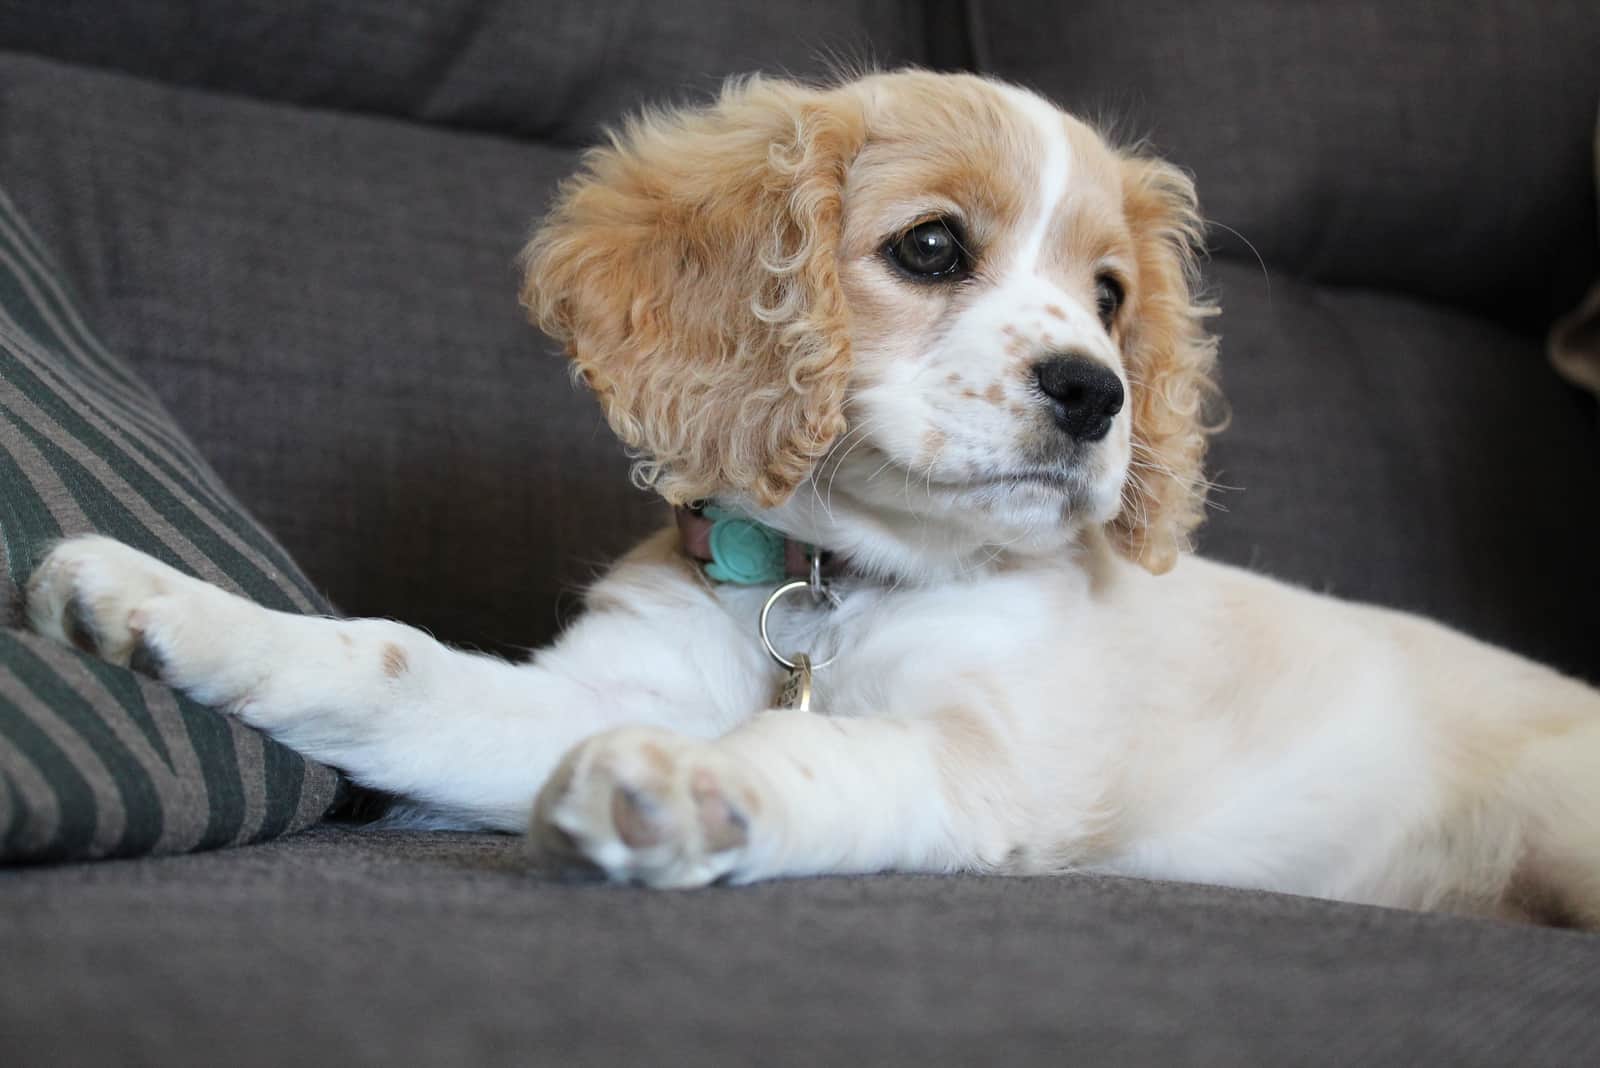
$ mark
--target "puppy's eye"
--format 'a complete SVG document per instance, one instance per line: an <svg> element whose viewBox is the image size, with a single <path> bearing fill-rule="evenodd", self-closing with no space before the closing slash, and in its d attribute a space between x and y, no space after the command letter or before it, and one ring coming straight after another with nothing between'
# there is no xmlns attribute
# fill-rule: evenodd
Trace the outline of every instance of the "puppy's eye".
<svg viewBox="0 0 1600 1068"><path fill-rule="evenodd" d="M1103 324L1108 328L1115 319L1125 299L1125 290L1117 278L1109 274L1102 274L1096 277L1096 298L1098 314Z"/></svg>
<svg viewBox="0 0 1600 1068"><path fill-rule="evenodd" d="M888 243L884 251L889 260L903 271L920 279L943 279L964 277L970 271L970 262L952 223L944 219L937 219L919 224Z"/></svg>

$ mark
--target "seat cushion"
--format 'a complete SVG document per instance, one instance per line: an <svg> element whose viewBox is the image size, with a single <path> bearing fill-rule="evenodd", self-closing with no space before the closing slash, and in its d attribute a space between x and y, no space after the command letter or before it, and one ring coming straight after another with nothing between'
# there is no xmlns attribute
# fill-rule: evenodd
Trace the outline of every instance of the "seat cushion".
<svg viewBox="0 0 1600 1068"><path fill-rule="evenodd" d="M1027 878L898 876L812 879L683 892L549 882L526 871L520 840L485 836L349 831L328 824L274 844L197 856L0 874L0 1031L17 1064L193 1063L199 1051L225 1049L229 1065L338 1064L765 1065L1455 1065L1567 1066L1590 1063L1600 1040L1600 937L1269 894L1085 876Z"/></svg>
<svg viewBox="0 0 1600 1068"><path fill-rule="evenodd" d="M34 861L177 852L262 840L318 820L336 797L337 776L261 735L128 672L20 632L20 590L51 541L90 530L110 534L185 570L280 610L326 613L330 608L284 552L235 500L132 371L98 339L45 249L0 192L0 545L5 555L0 587L0 806L0 861Z"/></svg>

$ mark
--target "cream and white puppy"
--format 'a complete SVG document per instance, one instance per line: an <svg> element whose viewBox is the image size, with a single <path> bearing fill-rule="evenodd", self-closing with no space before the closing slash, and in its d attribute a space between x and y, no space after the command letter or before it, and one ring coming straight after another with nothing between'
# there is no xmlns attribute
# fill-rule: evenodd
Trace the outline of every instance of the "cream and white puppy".
<svg viewBox="0 0 1600 1068"><path fill-rule="evenodd" d="M1165 162L1111 148L1091 129L1029 92L980 78L901 71L819 89L757 78L732 84L710 107L642 116L590 155L528 248L525 300L540 326L561 339L648 483L670 501L713 500L842 558L838 606L780 613L789 647L836 657L816 674L812 711L772 709L783 675L757 641L757 617L770 590L712 583L668 530L625 558L589 592L587 614L552 646L521 665L449 649L397 622L306 618L270 612L100 537L65 541L42 563L27 592L34 627L159 677L371 785L403 794L445 824L527 830L538 850L660 887L830 872L1090 870L1244 886L1413 908L1438 908L1600 925L1600 694L1545 668L1409 615L1340 603L1183 553L1202 511L1204 420L1214 349L1192 290L1191 249L1201 227L1189 179Z"/></svg>

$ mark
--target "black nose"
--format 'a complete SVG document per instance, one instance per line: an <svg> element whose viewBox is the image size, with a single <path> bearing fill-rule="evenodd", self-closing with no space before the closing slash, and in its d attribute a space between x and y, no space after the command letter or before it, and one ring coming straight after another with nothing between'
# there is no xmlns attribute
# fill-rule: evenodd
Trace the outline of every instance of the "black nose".
<svg viewBox="0 0 1600 1068"><path fill-rule="evenodd" d="M1034 369L1040 389L1052 400L1055 423L1075 441L1097 442L1109 432L1113 418L1124 406L1124 392L1121 382L1115 373L1101 362L1080 354L1064 354L1049 357L1036 364Z"/></svg>

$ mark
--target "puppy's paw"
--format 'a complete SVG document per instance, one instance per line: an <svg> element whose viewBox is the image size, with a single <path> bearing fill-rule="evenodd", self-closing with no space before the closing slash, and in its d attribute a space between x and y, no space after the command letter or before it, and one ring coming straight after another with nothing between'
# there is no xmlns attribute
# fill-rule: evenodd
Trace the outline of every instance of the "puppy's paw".
<svg viewBox="0 0 1600 1068"><path fill-rule="evenodd" d="M730 875L749 877L743 866L750 853L762 807L760 791L748 773L710 744L653 727L626 727L599 734L573 748L551 776L535 803L530 845L540 859L569 868L597 869L614 881L633 881L654 887L677 888L703 886Z"/></svg>
<svg viewBox="0 0 1600 1068"><path fill-rule="evenodd" d="M210 705L229 706L258 678L232 651L253 605L108 537L92 535L67 539L54 547L31 576L25 593L27 621L35 631L111 662L159 679Z"/></svg>
<svg viewBox="0 0 1600 1068"><path fill-rule="evenodd" d="M159 656L145 640L150 605L173 594L181 583L194 581L139 551L107 537L92 535L65 540L53 548L29 579L25 595L27 620L35 632L70 645L115 664L126 666L160 677Z"/></svg>

